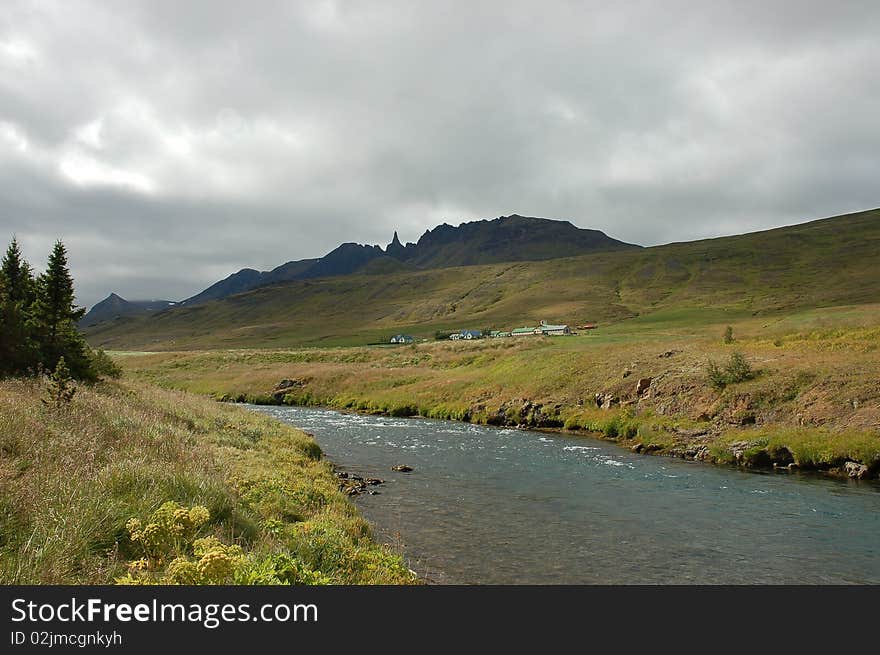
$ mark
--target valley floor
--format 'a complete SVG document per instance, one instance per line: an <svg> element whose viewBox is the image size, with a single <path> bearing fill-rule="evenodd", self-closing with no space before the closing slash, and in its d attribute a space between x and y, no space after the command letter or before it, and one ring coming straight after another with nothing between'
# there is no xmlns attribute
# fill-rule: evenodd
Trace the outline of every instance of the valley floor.
<svg viewBox="0 0 880 655"><path fill-rule="evenodd" d="M366 584L409 583L414 580L398 554L372 541L369 527L338 487L337 479L312 438L301 431L247 411L191 394L128 382L80 386L70 404L57 407L41 402L45 385L34 380L0 381L0 584L215 583L260 584Z"/></svg>
<svg viewBox="0 0 880 655"><path fill-rule="evenodd" d="M527 337L465 342L432 342L406 346L268 350L227 350L115 354L130 377L162 386L210 395L221 400L311 405L403 416L421 416L536 428L560 428L595 432L636 451L746 466L815 469L862 479L879 476L880 468L880 305L861 305L810 310L795 314L727 319L711 309L660 312L572 337ZM723 368L736 352L743 355L754 375L746 380L713 386L710 381L710 361ZM729 319L734 336L730 343L721 339Z"/></svg>

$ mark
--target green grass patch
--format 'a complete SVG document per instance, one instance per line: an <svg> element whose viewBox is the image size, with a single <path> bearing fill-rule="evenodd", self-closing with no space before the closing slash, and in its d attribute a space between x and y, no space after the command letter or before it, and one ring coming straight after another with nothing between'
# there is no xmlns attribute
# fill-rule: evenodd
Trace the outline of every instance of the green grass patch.
<svg viewBox="0 0 880 655"><path fill-rule="evenodd" d="M319 446L305 433L249 411L185 393L132 384L108 383L79 389L70 405L59 410L40 403L41 385L34 381L0 381L0 584L102 584L124 579L128 583L183 582L387 584L413 582L400 555L372 541L369 528L339 489L330 465L322 460ZM129 528L132 519L165 525L174 511L203 507L196 530L166 553L144 551L150 545ZM211 563L232 567L209 574ZM171 510L156 514L166 504Z"/></svg>

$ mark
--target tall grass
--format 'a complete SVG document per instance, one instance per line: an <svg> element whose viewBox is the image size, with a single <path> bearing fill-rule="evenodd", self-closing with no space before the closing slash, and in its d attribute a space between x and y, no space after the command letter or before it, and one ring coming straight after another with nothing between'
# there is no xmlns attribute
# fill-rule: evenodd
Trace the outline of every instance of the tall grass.
<svg viewBox="0 0 880 655"><path fill-rule="evenodd" d="M406 583L413 579L398 555L372 542L369 528L337 488L336 480L314 441L304 433L261 416L185 393L117 383L80 388L71 404L57 409L40 403L41 385L33 381L0 381L0 584L77 584L108 583L124 574L128 562L139 555L124 526L130 518L147 516L167 501L208 507L211 519L207 532L227 543L241 545L254 566L281 554L314 568L321 580L337 583ZM317 542L327 556L314 558ZM259 490L273 488L271 499Z"/></svg>

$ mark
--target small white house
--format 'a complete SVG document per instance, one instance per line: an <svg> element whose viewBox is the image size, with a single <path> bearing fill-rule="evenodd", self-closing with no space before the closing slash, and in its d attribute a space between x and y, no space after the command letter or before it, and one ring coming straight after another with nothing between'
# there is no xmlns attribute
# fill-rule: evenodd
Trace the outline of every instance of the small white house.
<svg viewBox="0 0 880 655"><path fill-rule="evenodd" d="M390 343L395 344L412 344L415 340L413 336L409 335L399 334L391 337Z"/></svg>

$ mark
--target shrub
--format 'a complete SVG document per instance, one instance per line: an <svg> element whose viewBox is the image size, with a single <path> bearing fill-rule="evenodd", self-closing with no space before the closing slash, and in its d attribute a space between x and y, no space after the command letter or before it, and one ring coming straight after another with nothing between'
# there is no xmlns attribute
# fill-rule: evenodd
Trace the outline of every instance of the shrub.
<svg viewBox="0 0 880 655"><path fill-rule="evenodd" d="M707 367L707 376L711 386L719 390L729 385L749 380L755 378L755 372L744 355L740 351L733 352L722 369L714 360L709 360Z"/></svg>
<svg viewBox="0 0 880 655"><path fill-rule="evenodd" d="M237 545L226 545L214 536L196 538L197 533L210 520L210 512L203 506L183 507L173 501L165 503L151 515L145 524L138 518L131 518L127 524L130 540L141 548L144 556L129 563L129 572L115 581L119 584L135 585L148 584L223 584L233 580L236 569L245 561L242 548Z"/></svg>
<svg viewBox="0 0 880 655"><path fill-rule="evenodd" d="M709 360L707 367L707 376L711 386L717 389L722 389L727 385L724 371L718 365L714 360Z"/></svg>
<svg viewBox="0 0 880 655"><path fill-rule="evenodd" d="M122 374L122 370L110 356L102 349L92 353L92 370L100 377L108 377L114 379L120 378Z"/></svg>
<svg viewBox="0 0 880 655"><path fill-rule="evenodd" d="M279 553L260 558L250 558L243 560L234 572L234 584L249 585L324 585L331 583L331 579L327 576L308 567L301 561L286 553Z"/></svg>
<svg viewBox="0 0 880 655"><path fill-rule="evenodd" d="M754 378L754 373L750 364L742 353L738 351L731 355L725 368L728 379L728 383L734 383L741 382Z"/></svg>
<svg viewBox="0 0 880 655"><path fill-rule="evenodd" d="M186 509L173 501L165 503L152 514L145 524L139 518L131 518L126 525L130 540L140 547L150 568L160 567L168 557L183 555L191 546L196 533L210 518L208 508L199 505Z"/></svg>
<svg viewBox="0 0 880 655"><path fill-rule="evenodd" d="M734 341L733 332L732 326L728 325L725 330L723 337L723 343L730 344Z"/></svg>
<svg viewBox="0 0 880 655"><path fill-rule="evenodd" d="M63 355L58 361L54 371L48 380L48 384L46 392L47 398L43 399L43 403L49 405L53 405L56 409L68 405L72 400L76 392L76 386L72 383L72 379Z"/></svg>

